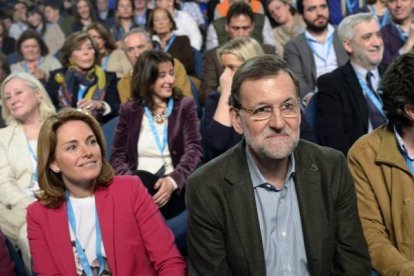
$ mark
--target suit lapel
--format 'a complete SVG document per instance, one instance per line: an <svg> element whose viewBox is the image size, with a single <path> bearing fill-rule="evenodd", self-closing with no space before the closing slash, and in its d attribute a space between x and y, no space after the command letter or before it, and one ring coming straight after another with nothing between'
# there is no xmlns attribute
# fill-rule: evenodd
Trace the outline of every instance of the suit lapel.
<svg viewBox="0 0 414 276"><path fill-rule="evenodd" d="M246 261L250 270L248 274L253 275L265 275L266 273L264 254L259 223L256 208L254 193L245 154L245 142L240 142L236 148L229 163L228 171L224 178L231 183L224 190L237 232Z"/></svg>
<svg viewBox="0 0 414 276"><path fill-rule="evenodd" d="M323 194L321 182L320 168L313 160L311 156L306 156L300 153L300 144L295 152L296 172L294 179L295 183L301 218L309 271L311 275L321 275L322 259L322 240L324 228L327 222L326 211L323 200Z"/></svg>
<svg viewBox="0 0 414 276"><path fill-rule="evenodd" d="M128 126L129 136L127 137L131 137L129 141L128 140L128 145L127 149L129 149L130 153L131 161L134 165L129 168L134 172L137 166L138 154L137 148L139 136L139 131L140 131L143 118L144 114L144 109L143 105L139 105L135 104L130 108L132 108L132 112L130 114Z"/></svg>
<svg viewBox="0 0 414 276"><path fill-rule="evenodd" d="M304 71L304 72L309 71L307 72L311 72L312 77L313 81L317 79L316 74L316 66L312 50L308 43L304 32L300 36L300 41L299 45L301 45L300 50L302 54L303 54L306 61L310 61L305 63L306 65L307 63L310 67L305 70Z"/></svg>
<svg viewBox="0 0 414 276"><path fill-rule="evenodd" d="M110 188L99 188L95 193L96 206L102 235L102 238L108 263L112 273L115 275L117 274L116 269L117 269L116 265L114 239L114 222L113 201L112 197L109 195L108 190Z"/></svg>

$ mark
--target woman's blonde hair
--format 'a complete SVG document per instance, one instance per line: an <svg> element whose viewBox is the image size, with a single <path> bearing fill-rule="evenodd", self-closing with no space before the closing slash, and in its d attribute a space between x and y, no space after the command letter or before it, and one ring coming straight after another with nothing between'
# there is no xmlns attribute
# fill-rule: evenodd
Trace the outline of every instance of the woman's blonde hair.
<svg viewBox="0 0 414 276"><path fill-rule="evenodd" d="M237 38L231 40L227 42L217 50L218 58L220 61L223 54L233 54L243 62L251 58L264 54L263 50L259 43L254 39L250 37L243 37Z"/></svg>
<svg viewBox="0 0 414 276"><path fill-rule="evenodd" d="M14 73L5 78L0 87L0 91L2 104L2 116L7 125L14 125L19 123L11 114L6 105L4 93L5 93L5 86L12 80L17 79L21 80L30 88L34 91L39 91L41 94L41 101L39 107L40 118L43 123L48 117L56 112L55 107L52 102L47 92L41 82L36 78L30 74L25 72L17 72L19 73Z"/></svg>
<svg viewBox="0 0 414 276"><path fill-rule="evenodd" d="M48 208L57 208L62 204L65 199L65 193L66 189L60 172L55 172L50 168L50 164L55 160L55 153L57 142L57 132L60 127L67 122L72 121L81 121L85 123L90 127L94 134L100 147L102 159L102 169L94 184L94 190L98 187L105 187L111 184L114 174L111 166L105 158L106 150L106 142L100 126L94 117L72 108L67 108L54 115L50 116L43 124L39 134L37 152L37 163L39 179L39 184L41 191L37 195L38 199Z"/></svg>

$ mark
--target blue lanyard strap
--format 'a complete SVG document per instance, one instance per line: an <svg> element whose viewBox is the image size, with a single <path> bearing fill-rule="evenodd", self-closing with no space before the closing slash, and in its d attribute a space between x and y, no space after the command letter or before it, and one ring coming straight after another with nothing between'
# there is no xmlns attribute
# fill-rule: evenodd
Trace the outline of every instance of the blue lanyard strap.
<svg viewBox="0 0 414 276"><path fill-rule="evenodd" d="M327 44L327 49L325 55L325 57L321 56L316 50L313 44L317 42L307 37L307 42L312 51L318 58L322 60L325 64L326 66L330 53L332 47L333 49L333 34L331 34L331 35L327 40L328 46Z"/></svg>
<svg viewBox="0 0 414 276"><path fill-rule="evenodd" d="M162 144L153 118L153 117L148 107L146 105L144 108L145 114L149 123L153 135L158 148L161 154L162 155L167 144L168 135L167 128L167 124L164 125L163 132L163 137ZM173 100L171 97L168 102L167 109L167 118L169 117L172 111L173 105Z"/></svg>
<svg viewBox="0 0 414 276"><path fill-rule="evenodd" d="M79 83L79 87L77 95L77 101L79 101L83 99L86 91L88 87L86 86L80 85Z"/></svg>
<svg viewBox="0 0 414 276"><path fill-rule="evenodd" d="M75 216L72 205L70 200L68 191L66 190L65 195L67 206L67 212L68 218L70 225L75 237L75 243L77 254L79 258L84 271L87 276L93 276L92 270L86 256L77 236L76 229L76 223ZM95 219L96 241L96 252L98 260L99 265L99 269L98 276L101 275L104 269L104 259L102 254L102 250L101 246L102 242L102 238L97 211L95 208Z"/></svg>
<svg viewBox="0 0 414 276"><path fill-rule="evenodd" d="M358 11L359 7L359 1L357 0L346 0L346 5L348 12L348 14L352 14Z"/></svg>
<svg viewBox="0 0 414 276"><path fill-rule="evenodd" d="M358 77L358 80L363 91L364 95L366 95L369 99L375 106L378 110L384 117L385 119L385 114L383 110L382 109L382 103L378 95L368 87L366 81L362 80L360 76L356 76Z"/></svg>
<svg viewBox="0 0 414 276"><path fill-rule="evenodd" d="M101 66L104 71L106 71L108 66L109 60L109 55L105 56L102 60L102 64Z"/></svg>
<svg viewBox="0 0 414 276"><path fill-rule="evenodd" d="M168 52L168 51L172 45L176 37L175 34L173 34L168 41L166 46L163 50L164 52Z"/></svg>
<svg viewBox="0 0 414 276"><path fill-rule="evenodd" d="M33 182L38 182L38 178L37 165L37 158L36 154L29 141L28 139L27 142L28 144L29 150L31 157L36 165L35 166L33 173L33 178L32 185L33 187Z"/></svg>
<svg viewBox="0 0 414 276"><path fill-rule="evenodd" d="M390 14L389 16L389 11L390 10L386 9L383 16L382 15L382 19L380 21L380 26L381 28L385 26L388 22ZM377 17L379 20L379 16L376 15L376 10L374 5L372 5L371 8L371 13L372 15Z"/></svg>

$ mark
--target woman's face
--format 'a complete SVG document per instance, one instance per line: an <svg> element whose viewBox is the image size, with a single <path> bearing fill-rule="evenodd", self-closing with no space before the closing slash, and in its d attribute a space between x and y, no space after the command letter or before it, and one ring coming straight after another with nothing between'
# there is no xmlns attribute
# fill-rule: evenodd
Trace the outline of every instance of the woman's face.
<svg viewBox="0 0 414 276"><path fill-rule="evenodd" d="M132 4L130 0L119 0L117 7L118 17L126 19L131 18L133 14L133 9Z"/></svg>
<svg viewBox="0 0 414 276"><path fill-rule="evenodd" d="M77 10L79 15L81 19L89 19L91 11L90 11L88 3L85 1L79 1L76 5Z"/></svg>
<svg viewBox="0 0 414 276"><path fill-rule="evenodd" d="M32 38L26 40L21 43L21 50L20 48L23 57L26 61L31 62L37 61L40 56L40 46L36 39Z"/></svg>
<svg viewBox="0 0 414 276"><path fill-rule="evenodd" d="M7 109L10 113L13 118L23 123L35 116L39 116L39 105L41 101L42 96L40 90L35 90L28 86L24 80L16 78L7 82L4 88L3 94L5 105Z"/></svg>
<svg viewBox="0 0 414 276"><path fill-rule="evenodd" d="M70 63L79 69L84 71L88 70L94 66L95 62L95 50L92 45L92 42L88 39L87 39L81 43L72 53L69 59Z"/></svg>
<svg viewBox="0 0 414 276"><path fill-rule="evenodd" d="M42 22L42 20L41 15L35 12L36 13L30 13L28 16L28 22L31 26L36 27L40 26Z"/></svg>
<svg viewBox="0 0 414 276"><path fill-rule="evenodd" d="M153 85L153 96L154 100L156 103L161 101L164 102L168 100L172 95L173 93L173 89L175 81L174 70L173 64L170 62L165 62L167 63L162 63L158 65L158 77Z"/></svg>
<svg viewBox="0 0 414 276"><path fill-rule="evenodd" d="M70 187L77 187L90 188L91 186L98 177L102 169L102 158L101 149L93 130L83 121L73 120L75 121L69 121L60 126L56 131L57 141L54 158L49 167L54 171L60 171L66 188L70 191Z"/></svg>
<svg viewBox="0 0 414 276"><path fill-rule="evenodd" d="M173 27L172 23L169 18L166 10L159 10L159 9L155 11L153 17L153 21L154 29L157 34L163 34L171 32Z"/></svg>
<svg viewBox="0 0 414 276"><path fill-rule="evenodd" d="M224 70L230 70L234 77L234 75L237 70L241 65L243 62L238 57L233 54L229 53L225 53L221 55L221 63Z"/></svg>
<svg viewBox="0 0 414 276"><path fill-rule="evenodd" d="M89 29L91 30L88 30L88 34L91 36L95 43L99 51L100 52L105 49L105 42L104 40L97 30L93 29Z"/></svg>

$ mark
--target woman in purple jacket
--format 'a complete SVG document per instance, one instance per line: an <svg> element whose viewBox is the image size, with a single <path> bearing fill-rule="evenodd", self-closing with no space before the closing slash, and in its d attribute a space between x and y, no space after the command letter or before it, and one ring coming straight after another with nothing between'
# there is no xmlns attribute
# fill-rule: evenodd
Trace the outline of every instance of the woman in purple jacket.
<svg viewBox="0 0 414 276"><path fill-rule="evenodd" d="M121 106L118 124L117 124L110 162L117 174L138 174L153 196L153 200L160 209L176 237L179 248L185 248L186 217L187 215L184 203L184 190L186 179L194 170L200 161L202 153L196 103L190 98L182 97L181 93L174 85L175 79L174 75L173 60L169 54L158 50L152 50L142 53L134 67L132 79L132 99Z"/></svg>

